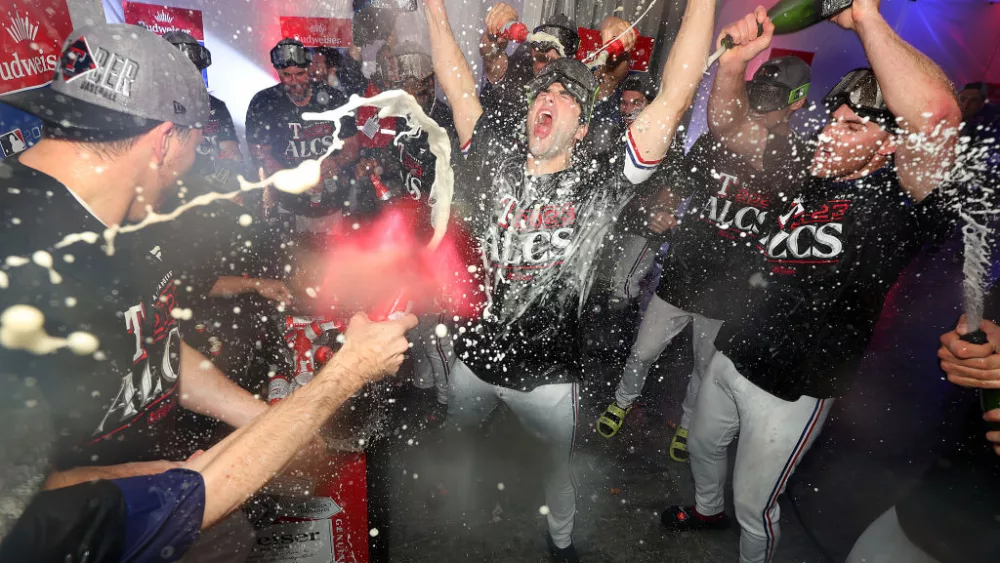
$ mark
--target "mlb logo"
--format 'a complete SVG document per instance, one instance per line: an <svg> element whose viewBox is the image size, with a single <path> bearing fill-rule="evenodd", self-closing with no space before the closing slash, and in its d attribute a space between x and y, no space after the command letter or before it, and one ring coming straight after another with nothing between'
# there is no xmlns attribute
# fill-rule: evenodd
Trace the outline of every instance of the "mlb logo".
<svg viewBox="0 0 1000 563"><path fill-rule="evenodd" d="M0 152L2 152L4 158L11 156L26 150L27 144L22 132L19 128L12 131L5 133L0 136Z"/></svg>

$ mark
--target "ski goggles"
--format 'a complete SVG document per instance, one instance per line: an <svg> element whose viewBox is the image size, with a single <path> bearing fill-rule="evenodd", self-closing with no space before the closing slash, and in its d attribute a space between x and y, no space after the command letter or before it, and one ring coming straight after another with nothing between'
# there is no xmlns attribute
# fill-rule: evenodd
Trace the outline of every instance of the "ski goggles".
<svg viewBox="0 0 1000 563"><path fill-rule="evenodd" d="M270 59L273 67L281 69L293 66L303 67L308 67L312 60L312 54L300 44L289 43L287 44L280 44L273 48L270 53Z"/></svg>
<svg viewBox="0 0 1000 563"><path fill-rule="evenodd" d="M795 88L790 88L786 85L768 80L755 79L747 82L747 92L750 109L756 113L761 114L781 110L807 96L811 85L807 83Z"/></svg>
<svg viewBox="0 0 1000 563"><path fill-rule="evenodd" d="M181 43L174 46L188 57L198 70L204 70L212 64L211 52L203 46L197 43Z"/></svg>
<svg viewBox="0 0 1000 563"><path fill-rule="evenodd" d="M562 53L567 57L575 57L578 50L580 41L578 33L565 27L554 25L543 25L533 29L533 34L546 34L556 39L558 44L549 41L539 40L532 42L532 46L543 53L554 48L558 51L560 46L562 47Z"/></svg>
<svg viewBox="0 0 1000 563"><path fill-rule="evenodd" d="M545 90L555 83L560 83L567 92L576 99L581 108L580 121L585 124L589 123L596 102L598 90L597 80L587 66L574 58L562 58L551 62L534 78L527 84L528 102L529 107L539 93Z"/></svg>
<svg viewBox="0 0 1000 563"><path fill-rule="evenodd" d="M861 117L867 118L890 130L897 130L897 123L895 117L887 107L880 87L873 71L867 68L853 70L845 75L824 99L824 103L831 113L842 105L846 105Z"/></svg>

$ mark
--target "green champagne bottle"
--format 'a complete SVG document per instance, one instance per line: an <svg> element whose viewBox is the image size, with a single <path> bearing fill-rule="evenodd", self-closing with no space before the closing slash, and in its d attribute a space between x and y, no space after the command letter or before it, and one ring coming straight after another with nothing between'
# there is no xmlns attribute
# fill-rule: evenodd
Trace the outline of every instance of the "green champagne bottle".
<svg viewBox="0 0 1000 563"><path fill-rule="evenodd" d="M1000 389L980 389L980 400L982 409L984 413L991 410L1000 409ZM982 330L976 330L959 337L964 341L979 345L988 343L986 335ZM1000 423L990 422L988 424L989 429L995 431L1000 431Z"/></svg>
<svg viewBox="0 0 1000 563"><path fill-rule="evenodd" d="M775 27L775 34L788 34L805 29L834 16L852 5L854 0L781 0L768 11L768 15ZM727 35L722 41L722 48L710 57L707 67L712 65L722 54L725 50L733 48L733 39ZM758 23L758 36L763 33L763 26Z"/></svg>

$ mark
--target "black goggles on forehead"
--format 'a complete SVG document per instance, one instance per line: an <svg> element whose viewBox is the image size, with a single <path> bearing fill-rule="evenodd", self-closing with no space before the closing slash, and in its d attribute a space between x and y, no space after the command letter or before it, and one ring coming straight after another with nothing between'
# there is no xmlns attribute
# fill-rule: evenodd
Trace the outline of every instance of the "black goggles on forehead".
<svg viewBox="0 0 1000 563"><path fill-rule="evenodd" d="M747 82L747 92L750 109L759 114L767 113L783 109L808 95L810 84L808 83L793 89L779 83L759 79Z"/></svg>
<svg viewBox="0 0 1000 563"><path fill-rule="evenodd" d="M274 67L280 69L293 66L304 67L309 66L312 60L312 54L301 45L291 44L277 45L270 53L271 62Z"/></svg>
<svg viewBox="0 0 1000 563"><path fill-rule="evenodd" d="M881 89L873 72L867 69L857 69L845 75L823 100L828 110L832 113L844 104L861 117L869 119L890 130L895 130L899 127L894 116L889 110L884 100Z"/></svg>
<svg viewBox="0 0 1000 563"><path fill-rule="evenodd" d="M207 48L197 43L182 43L175 46L191 60L198 70L204 70L212 64L211 54Z"/></svg>

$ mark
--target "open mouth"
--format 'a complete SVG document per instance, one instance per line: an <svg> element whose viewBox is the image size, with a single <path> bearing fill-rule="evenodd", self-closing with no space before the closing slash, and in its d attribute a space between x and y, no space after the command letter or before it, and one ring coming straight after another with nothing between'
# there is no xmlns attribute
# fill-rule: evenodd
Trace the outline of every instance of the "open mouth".
<svg viewBox="0 0 1000 563"><path fill-rule="evenodd" d="M536 115L534 127L534 136L540 139L546 138L552 132L553 116L550 110L541 110Z"/></svg>

